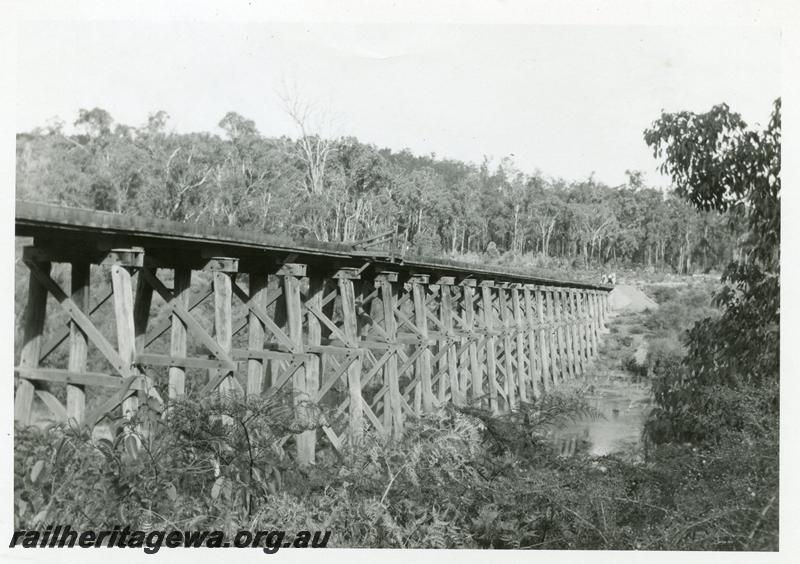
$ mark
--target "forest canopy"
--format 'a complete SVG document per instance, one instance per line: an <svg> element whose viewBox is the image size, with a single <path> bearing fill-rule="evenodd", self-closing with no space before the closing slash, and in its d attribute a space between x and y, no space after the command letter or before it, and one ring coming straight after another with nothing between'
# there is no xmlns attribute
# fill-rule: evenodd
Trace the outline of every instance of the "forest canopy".
<svg viewBox="0 0 800 564"><path fill-rule="evenodd" d="M300 115L297 138L264 136L251 120L231 111L219 121L222 136L205 132L179 133L168 130L169 116L163 111L154 112L141 127L116 123L108 111L98 108L79 112L72 133L65 133L63 121L17 135L17 198L190 222L234 226L290 238L340 242L355 241L393 230L404 233L410 249L419 254L461 257L471 254L538 256L539 265L579 266L606 265L644 266L684 273L721 269L739 254L742 229L716 211L701 211L673 192L664 192L647 186L640 171L627 171L627 183L609 187L592 178L571 181L519 170L510 158L476 164L381 148L350 137L322 138L305 128Z"/></svg>

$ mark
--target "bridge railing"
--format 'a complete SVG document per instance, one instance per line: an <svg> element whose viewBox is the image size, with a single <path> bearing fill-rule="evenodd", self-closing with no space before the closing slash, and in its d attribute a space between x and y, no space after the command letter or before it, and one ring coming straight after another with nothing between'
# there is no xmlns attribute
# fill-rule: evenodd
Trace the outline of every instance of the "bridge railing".
<svg viewBox="0 0 800 564"><path fill-rule="evenodd" d="M322 407L327 416L321 431L307 431L293 439L299 461L311 462L321 441L339 450L346 441L356 441L368 426L387 436L400 437L407 420L447 404L478 404L500 413L546 393L564 381L583 377L598 351L598 341L608 310L608 286L540 277L512 271L496 271L455 263L404 259L335 246L313 247L279 245L260 235L87 211L17 202L17 235L34 239L24 250L23 261L30 271L15 395L15 419L25 425L34 421L34 402L42 402L53 418L93 426L105 418L133 413L142 402L157 403L184 395L240 392L248 396L287 392L299 410L310 401ZM47 296L53 296L67 323L48 328ZM69 264L69 288L62 287L51 273L54 263ZM66 366L53 366L53 351L67 346ZM113 324L97 323L104 310L112 310ZM91 402L86 402L88 388L102 389ZM91 293L104 288L93 304Z"/></svg>

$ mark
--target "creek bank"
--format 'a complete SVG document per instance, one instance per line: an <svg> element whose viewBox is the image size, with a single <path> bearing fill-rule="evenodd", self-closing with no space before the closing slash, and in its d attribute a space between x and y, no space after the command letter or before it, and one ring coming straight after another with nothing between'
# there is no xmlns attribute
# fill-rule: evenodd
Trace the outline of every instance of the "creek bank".
<svg viewBox="0 0 800 564"><path fill-rule="evenodd" d="M643 428L652 407L652 395L650 383L624 368L633 364L643 367L648 356L649 342L645 335L644 322L650 312L657 310L660 305L640 289L631 285L622 284L616 286L608 298L612 309L607 329L600 345L600 353L593 365L589 367L585 379L574 383L573 390L581 393L595 413L593 417L584 418L567 423L551 432L551 443L558 454L565 456L571 456L578 453L596 457L623 453L637 459L643 456Z"/></svg>

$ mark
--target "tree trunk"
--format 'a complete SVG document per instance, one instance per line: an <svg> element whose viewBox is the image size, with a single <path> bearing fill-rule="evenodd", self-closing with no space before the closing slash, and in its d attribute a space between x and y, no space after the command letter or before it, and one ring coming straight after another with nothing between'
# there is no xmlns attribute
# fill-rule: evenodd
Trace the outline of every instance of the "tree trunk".
<svg viewBox="0 0 800 564"><path fill-rule="evenodd" d="M514 205L514 219L513 236L511 244L511 249L513 254L516 254L518 251L518 225L519 209L519 205Z"/></svg>
<svg viewBox="0 0 800 564"><path fill-rule="evenodd" d="M691 267L691 252L692 252L690 240L690 232L688 228L685 234L686 250L686 265L685 270L686 274L689 274Z"/></svg>

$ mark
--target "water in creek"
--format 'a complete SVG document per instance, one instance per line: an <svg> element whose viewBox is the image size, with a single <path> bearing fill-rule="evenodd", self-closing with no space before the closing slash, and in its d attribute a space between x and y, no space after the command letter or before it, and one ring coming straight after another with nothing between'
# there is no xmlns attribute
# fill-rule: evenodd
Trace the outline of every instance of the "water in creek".
<svg viewBox="0 0 800 564"><path fill-rule="evenodd" d="M568 423L561 427L552 431L551 440L556 452L563 456L571 456L579 452L594 456L602 456L624 451L635 453L641 450L641 435L644 423L651 407L649 383L636 384L625 378L595 381L589 386L585 396L597 413L596 418L586 418Z"/></svg>

